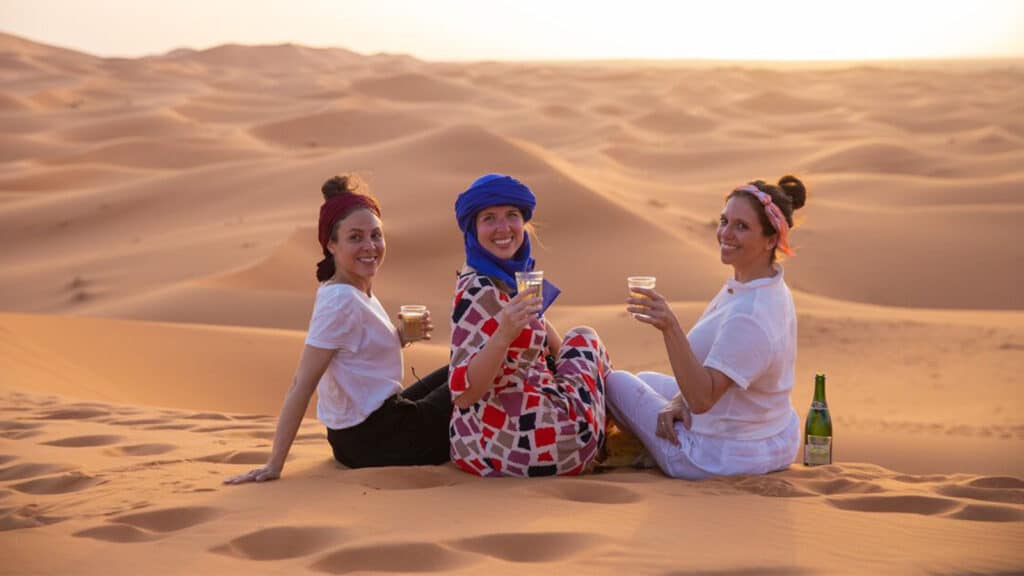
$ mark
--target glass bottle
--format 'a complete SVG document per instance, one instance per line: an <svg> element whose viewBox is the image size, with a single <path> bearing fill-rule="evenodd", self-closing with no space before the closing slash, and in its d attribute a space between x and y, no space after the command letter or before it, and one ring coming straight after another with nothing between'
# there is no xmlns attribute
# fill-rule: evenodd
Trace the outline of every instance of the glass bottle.
<svg viewBox="0 0 1024 576"><path fill-rule="evenodd" d="M815 379L815 391L811 406L806 418L804 437L804 466L810 466L832 464L833 432L825 394L825 377L824 373L817 373Z"/></svg>

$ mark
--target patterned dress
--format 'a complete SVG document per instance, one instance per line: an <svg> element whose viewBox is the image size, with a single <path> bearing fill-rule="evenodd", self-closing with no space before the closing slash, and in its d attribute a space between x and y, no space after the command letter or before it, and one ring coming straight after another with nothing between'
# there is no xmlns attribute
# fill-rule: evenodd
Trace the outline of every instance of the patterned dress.
<svg viewBox="0 0 1024 576"><path fill-rule="evenodd" d="M511 345L495 379L495 386L473 405L466 409L454 408L449 430L452 461L468 472L482 476L530 476L575 475L587 470L604 441L605 415L605 379L612 368L606 351L597 334L591 328L575 328L567 333L561 347L554 374L549 370L544 355L547 333L544 321L535 318L519 335ZM498 328L497 315L510 298L488 278L467 267L457 280L452 325L449 385L454 399L468 389L467 370L469 363Z"/></svg>

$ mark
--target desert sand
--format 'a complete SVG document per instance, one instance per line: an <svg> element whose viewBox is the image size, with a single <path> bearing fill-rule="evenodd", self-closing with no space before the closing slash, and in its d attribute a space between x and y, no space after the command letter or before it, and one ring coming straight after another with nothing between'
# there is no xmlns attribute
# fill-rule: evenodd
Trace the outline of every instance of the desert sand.
<svg viewBox="0 0 1024 576"><path fill-rule="evenodd" d="M437 572L471 574L1003 574L1024 572L1024 253L1017 233L1024 210L1024 61L782 65L731 63L431 63L404 56L296 46L227 46L134 59L102 58L0 35L0 574L189 574ZM784 264L798 306L800 339L794 406L805 414L818 370L826 373L836 436L834 465L699 482L672 481L654 470L621 469L577 478L484 480L447 466L349 470L335 463L311 407L280 482L225 487L220 481L266 461L277 413L302 346L315 290L316 222L322 180L341 172L359 172L383 203L389 254L374 288L389 311L409 303L427 304L439 320L434 342L406 350L407 381L447 361L449 299L463 252L452 209L456 194L483 172L504 172L522 179L538 194L536 259L564 294L549 314L558 327L589 323L600 331L618 369L669 371L660 336L624 313L626 275L654 275L688 328L730 272L718 260L713 228L725 194L739 183L797 173L811 190L792 237L798 255Z"/></svg>

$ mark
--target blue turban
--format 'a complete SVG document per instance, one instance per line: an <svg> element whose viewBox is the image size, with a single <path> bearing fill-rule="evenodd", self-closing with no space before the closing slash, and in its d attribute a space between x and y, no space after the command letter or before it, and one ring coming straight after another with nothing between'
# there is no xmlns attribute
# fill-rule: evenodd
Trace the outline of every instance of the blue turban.
<svg viewBox="0 0 1024 576"><path fill-rule="evenodd" d="M487 207L509 205L518 207L525 222L531 220L537 199L528 187L512 177L500 174L487 174L474 181L469 188L458 196L455 203L456 220L464 236L466 263L481 274L502 280L516 294L517 286L514 275L516 271L533 271L535 263L532 257L529 234L524 230L524 242L511 259L502 259L495 256L480 245L477 239L475 223L477 214ZM548 308L561 291L545 279L542 292L544 311Z"/></svg>

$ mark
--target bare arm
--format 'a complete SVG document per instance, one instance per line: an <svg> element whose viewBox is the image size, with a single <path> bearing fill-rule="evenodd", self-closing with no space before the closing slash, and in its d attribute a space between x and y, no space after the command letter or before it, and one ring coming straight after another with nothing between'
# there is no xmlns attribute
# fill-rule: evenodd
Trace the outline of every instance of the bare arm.
<svg viewBox="0 0 1024 576"><path fill-rule="evenodd" d="M709 411L733 383L731 379L719 371L703 366L695 357L684 332L663 296L650 289L634 288L633 291L645 294L649 298L629 298L627 310L635 314L638 321L654 326L662 332L671 367L681 392L692 413L699 414Z"/></svg>
<svg viewBox="0 0 1024 576"><path fill-rule="evenodd" d="M705 367L696 360L685 334L676 322L673 328L663 331L664 341L674 375L682 394L693 413L700 414L709 411L733 382L725 375L717 370Z"/></svg>
<svg viewBox="0 0 1024 576"><path fill-rule="evenodd" d="M466 379L468 386L453 402L460 408L466 409L481 399L486 392L493 388L495 379L507 353L509 346L540 310L542 305L540 298L531 297L530 293L524 292L519 294L504 306L497 316L498 328L470 361L466 370Z"/></svg>
<svg viewBox="0 0 1024 576"><path fill-rule="evenodd" d="M293 382L286 395L275 433L271 455L266 465L241 475L226 479L226 484L237 484L254 481L259 482L279 478L288 453L297 433L314 390L336 351L318 348L306 344L303 350Z"/></svg>

